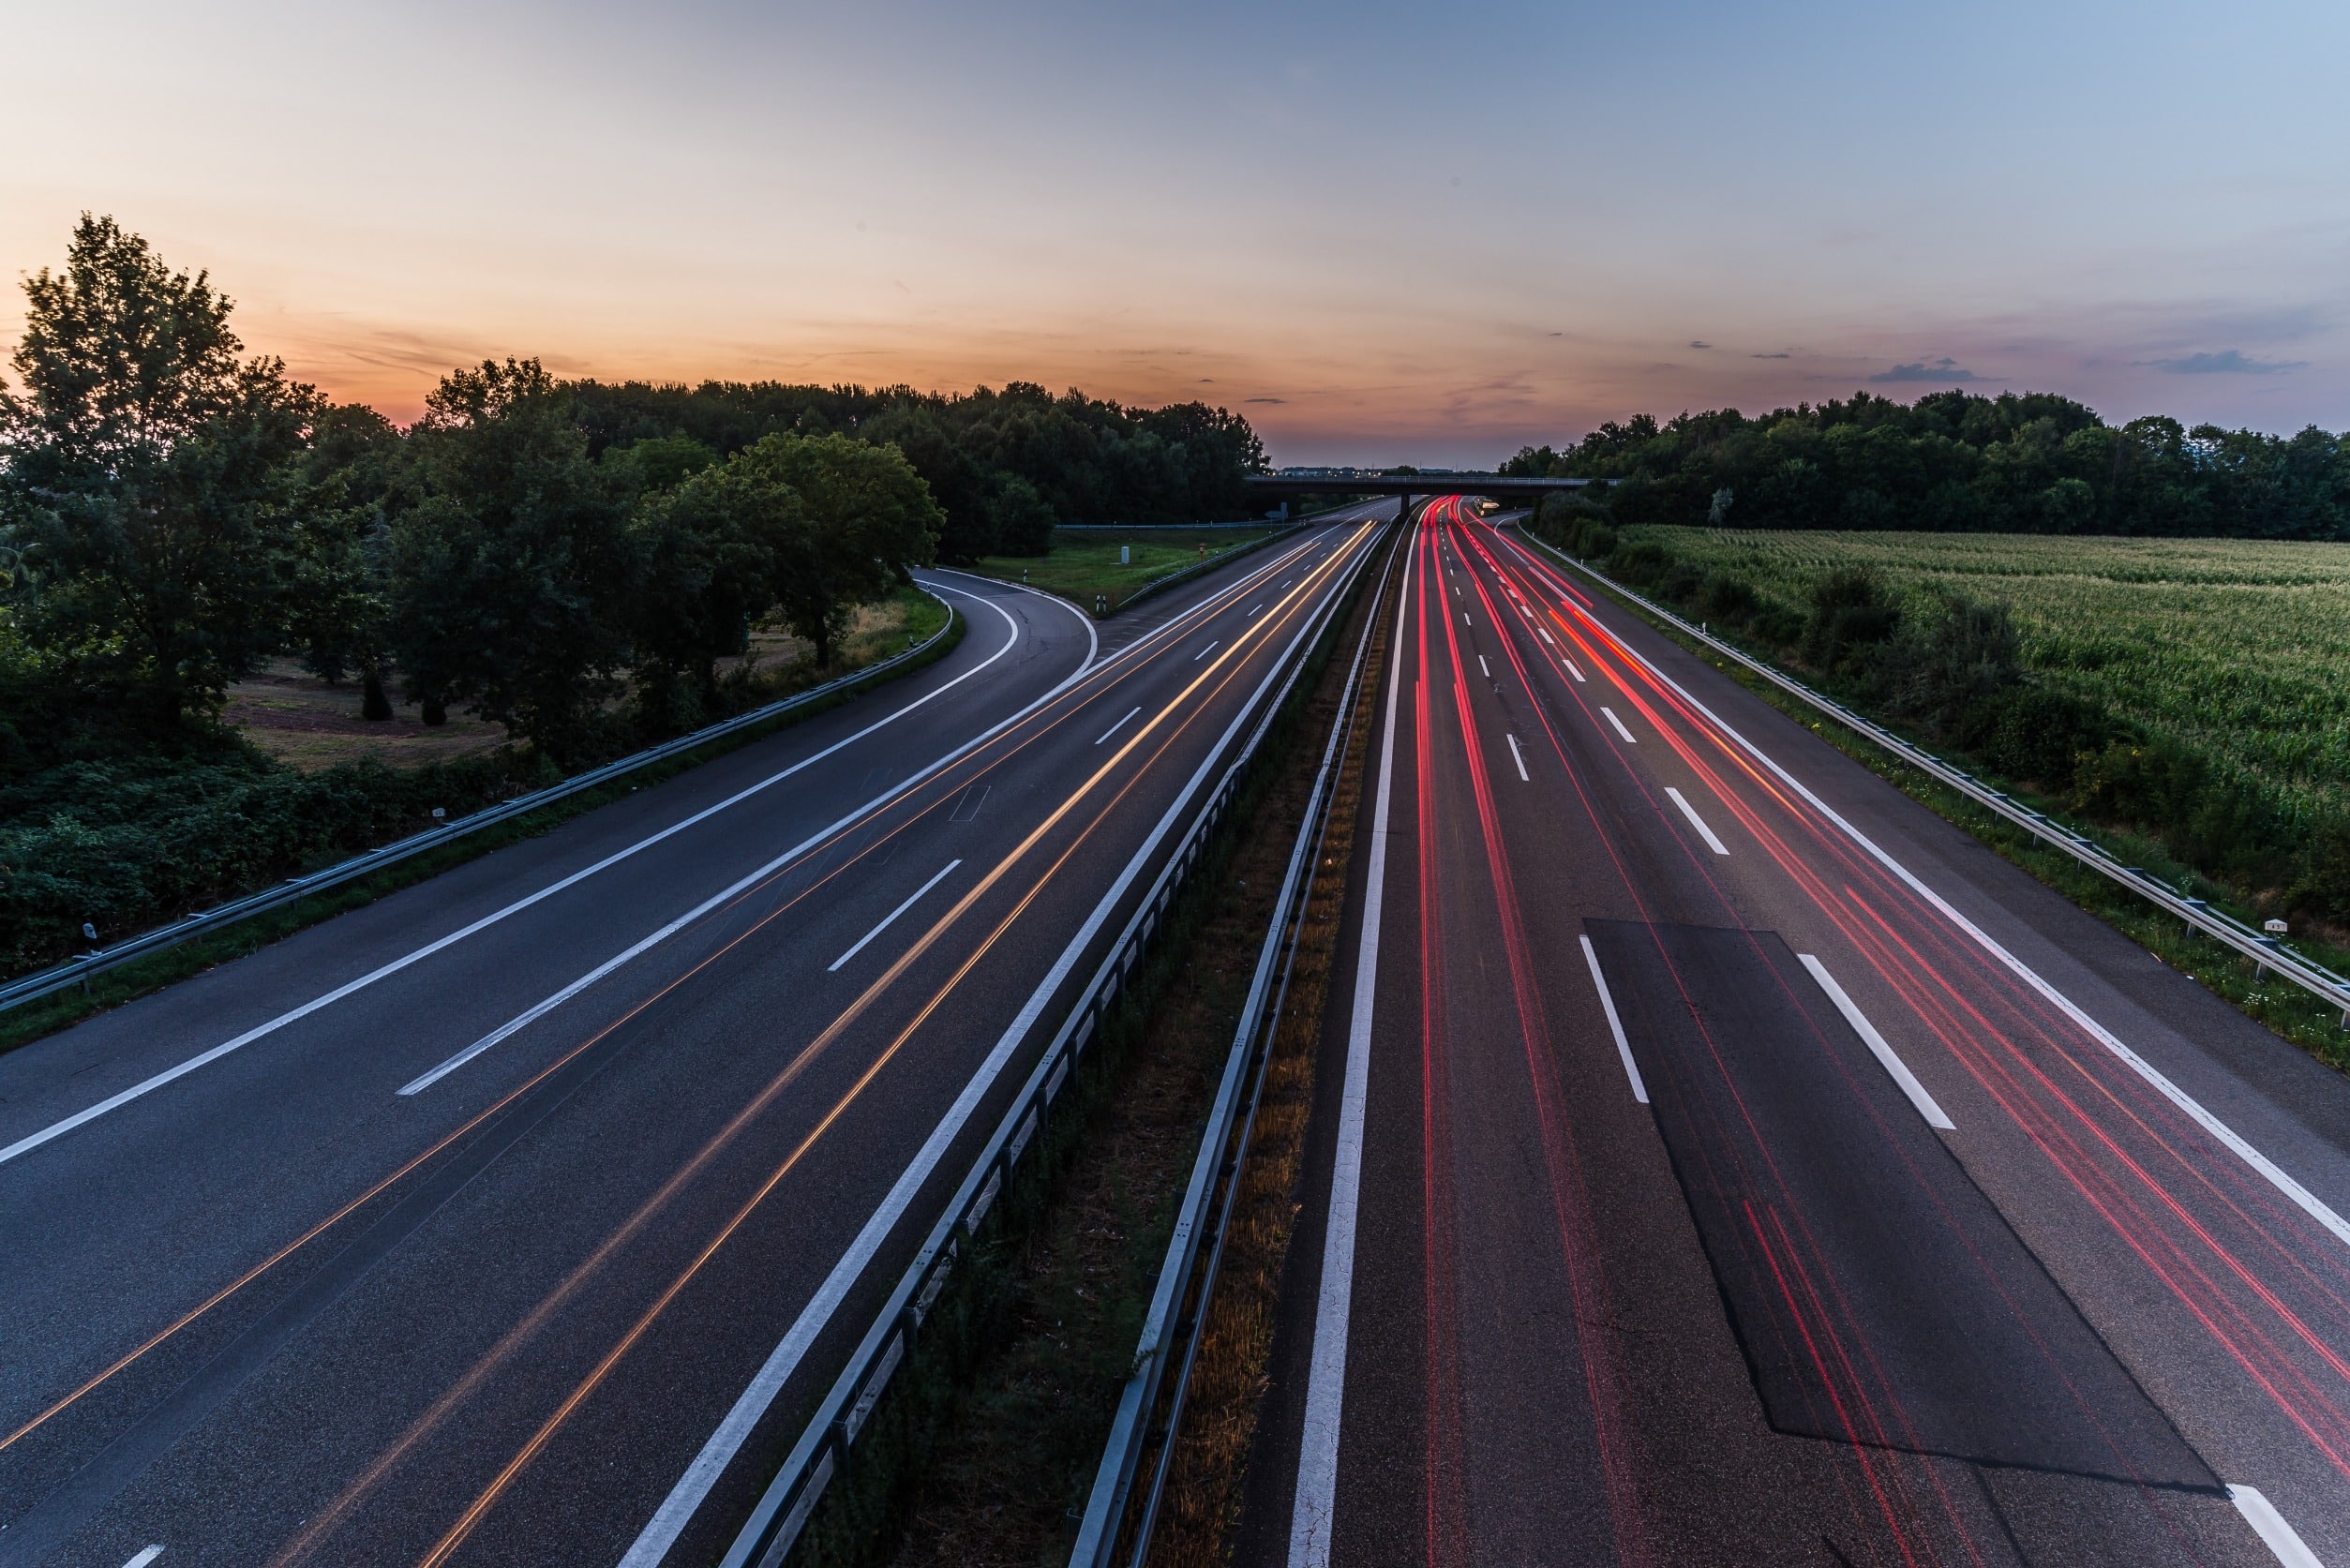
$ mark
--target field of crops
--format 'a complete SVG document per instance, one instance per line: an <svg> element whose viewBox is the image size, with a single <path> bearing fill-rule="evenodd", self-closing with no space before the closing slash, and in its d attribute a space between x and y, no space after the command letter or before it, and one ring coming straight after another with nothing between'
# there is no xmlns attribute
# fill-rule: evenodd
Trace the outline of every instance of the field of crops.
<svg viewBox="0 0 2350 1568"><path fill-rule="evenodd" d="M2049 683L2193 745L2230 769L2258 780L2302 808L2350 806L2350 544L1886 532L1779 531L1647 527L1624 530L1624 543L1656 542L1685 561L1742 577L1768 597L1801 605L1810 584L1833 565L1870 565L1898 589L1913 592L1941 583L1979 600L2007 602L2024 636L2026 659Z"/></svg>

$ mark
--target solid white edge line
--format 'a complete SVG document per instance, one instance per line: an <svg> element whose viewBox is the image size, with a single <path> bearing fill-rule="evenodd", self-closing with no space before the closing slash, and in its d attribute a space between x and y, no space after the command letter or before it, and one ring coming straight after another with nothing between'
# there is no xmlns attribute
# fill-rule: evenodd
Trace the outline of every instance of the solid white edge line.
<svg viewBox="0 0 2350 1568"><path fill-rule="evenodd" d="M1025 583L1016 583L945 567L930 567L927 572L965 576L973 580L1010 589L1040 598L1063 609L1078 620L1088 638L1088 653L1080 673L1085 673L1104 661L1100 658L1099 633L1093 619L1073 603L1057 595ZM980 597L965 590L950 590L976 599Z"/></svg>
<svg viewBox="0 0 2350 1568"><path fill-rule="evenodd" d="M13 1159L452 946L719 814L867 737L980 673L1018 645L1019 625L1010 614L976 594L941 585L941 590L987 605L1004 617L1012 634L1006 645L973 668L849 736L658 831L279 1015L82 1110L0 1148L0 1165ZM1030 707L959 748L902 784L858 809L860 813L888 801L1085 676L1088 669L1083 666Z"/></svg>
<svg viewBox="0 0 2350 1568"><path fill-rule="evenodd" d="M1109 739L1140 712L1142 709L1138 706L1131 709L1098 738L1092 745L1099 746Z"/></svg>
<svg viewBox="0 0 2350 1568"><path fill-rule="evenodd" d="M1627 743L1637 743L1636 739L1610 708L1602 705L1599 710L1623 739Z"/></svg>
<svg viewBox="0 0 2350 1568"><path fill-rule="evenodd" d="M1402 648L1402 626L1416 554L1408 534L1399 546L1409 550L1393 634L1381 756L1339 1127L1287 1556L1288 1568L1327 1568L1330 1556L1368 1090L1369 1057L1375 996Z"/></svg>
<svg viewBox="0 0 2350 1568"><path fill-rule="evenodd" d="M1514 733L1504 733L1517 768L1522 782L1531 782L1518 740Z"/></svg>
<svg viewBox="0 0 2350 1568"><path fill-rule="evenodd" d="M1632 1053L1593 945L1587 934L1579 938L1606 1018L1635 1098L1640 1104L1649 1104L1649 1098Z"/></svg>
<svg viewBox="0 0 2350 1568"><path fill-rule="evenodd" d="M1563 656L1563 661L1571 676L1579 683L1586 683L1586 678L1573 660Z"/></svg>
<svg viewBox="0 0 2350 1568"><path fill-rule="evenodd" d="M1099 637L1090 616L1069 601L1032 586L947 568L924 568L926 572L944 573L1047 599L1078 619L1087 631L1091 653L1080 676L1098 675L1132 661L1154 645L1179 641L1196 622L1211 619L1234 600L1251 590L1273 572L1300 561L1310 553L1326 556L1330 547L1306 540L1285 547L1275 547L1259 564L1249 567L1237 580L1217 590L1107 655L1099 654ZM1029 713L1073 682L1073 678L1023 711ZM1356 531L1369 525L1357 524Z"/></svg>
<svg viewBox="0 0 2350 1568"><path fill-rule="evenodd" d="M2262 1493L2251 1486L2227 1484L2226 1493L2238 1513L2283 1568L2325 1568L2321 1561Z"/></svg>
<svg viewBox="0 0 2350 1568"><path fill-rule="evenodd" d="M1316 617L1308 615L1285 650L1098 903L860 1232L663 1501L622 1559L618 1568L656 1568L841 1306L992 1088L1027 1033L1122 898L1282 672L1299 639L1315 630Z"/></svg>
<svg viewBox="0 0 2350 1568"><path fill-rule="evenodd" d="M163 1554L164 1548L161 1544L152 1544L142 1549L123 1564L123 1568L146 1568L153 1563Z"/></svg>
<svg viewBox="0 0 2350 1568"><path fill-rule="evenodd" d="M1666 792L1693 828L1703 839L1716 856L1727 856L1730 853L1677 787L1667 785Z"/></svg>
<svg viewBox="0 0 2350 1568"><path fill-rule="evenodd" d="M1814 954L1798 953L1799 960L1929 1126L1953 1131L1955 1126L1864 1014Z"/></svg>
<svg viewBox="0 0 2350 1568"><path fill-rule="evenodd" d="M893 909L831 964L827 968L827 973L834 973L846 963L962 863L959 858L950 861Z"/></svg>
<svg viewBox="0 0 2350 1568"><path fill-rule="evenodd" d="M1803 799L1826 820L1936 909L1998 963L2047 1000L2346 1247L2350 1247L2350 1223L2193 1098L2053 985L2029 967L1824 801L1816 793L1639 652L1624 644L1624 650ZM1545 574L1551 570L1513 541L1511 546Z"/></svg>

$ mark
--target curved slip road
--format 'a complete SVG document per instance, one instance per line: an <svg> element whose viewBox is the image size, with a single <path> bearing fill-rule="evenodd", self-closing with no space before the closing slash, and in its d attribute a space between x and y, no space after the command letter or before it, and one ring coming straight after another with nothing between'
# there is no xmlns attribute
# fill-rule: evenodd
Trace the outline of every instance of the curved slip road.
<svg viewBox="0 0 2350 1568"><path fill-rule="evenodd" d="M1330 1020L1309 1184L1242 1534L1247 1563L2315 1563L2350 1558L2350 1086L2026 876L1580 584L1556 558L1439 502L1413 549L1370 804L1385 829L1364 834Z"/></svg>
<svg viewBox="0 0 2350 1568"><path fill-rule="evenodd" d="M1017 1016L1051 1006L1055 965L1229 734L1370 540L1346 519L1265 549L1188 589L1156 634L1101 660L1085 619L1047 596L948 572L924 576L972 620L964 644L937 665L674 780L0 1060L0 1561L117 1565L157 1545L164 1563L616 1561L632 1549L796 1322L809 1342L668 1536L674 1561L708 1557L771 1464L794 1411L831 1376L980 1125L929 1169L908 1168ZM905 1226L872 1223L894 1187L913 1193Z"/></svg>

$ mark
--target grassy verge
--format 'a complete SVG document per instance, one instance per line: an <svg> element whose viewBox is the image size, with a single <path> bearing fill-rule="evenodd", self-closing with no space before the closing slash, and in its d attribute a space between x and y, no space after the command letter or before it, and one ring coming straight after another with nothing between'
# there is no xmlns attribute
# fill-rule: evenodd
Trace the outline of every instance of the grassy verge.
<svg viewBox="0 0 2350 1568"><path fill-rule="evenodd" d="M1658 620L1622 595L1603 588L1624 608L1732 679L2028 873L2128 935L2163 962L2182 971L2250 1016L2338 1070L2350 1071L2350 1036L2342 1029L2340 1011L2287 981L2261 974L2253 961L2163 914L2118 885L1882 749L1867 737L1821 715L1807 704ZM2099 836L2109 851L2218 903L2225 891L2179 864L2151 839L2108 830ZM2302 941L2311 957L2339 971L2350 968L2350 954L2325 944ZM2010 788L2008 792L2035 811L2052 812L2058 804Z"/></svg>
<svg viewBox="0 0 2350 1568"><path fill-rule="evenodd" d="M1147 1306L1178 1201L1248 986L1347 669L1342 659L1369 597L1359 590L1356 604L1324 638L1193 875L1070 1087L1078 1112L1049 1125L1042 1150L1023 1161L984 1242L955 1273L914 1355L862 1440L856 1470L828 1492L793 1558L795 1563L1010 1568L1066 1558Z"/></svg>
<svg viewBox="0 0 2350 1568"><path fill-rule="evenodd" d="M795 725L879 684L936 662L958 644L967 622L958 619L952 632L923 656L884 675L658 763L597 789L581 792L386 868L380 873L250 918L234 925L93 977L85 985L0 1013L0 1052L6 1052L196 974L469 861L547 830L631 793ZM927 636L946 619L946 612L925 597L930 612L926 629L915 623L888 630L882 641L861 652L852 642L844 654L848 663L870 663L902 649L906 635Z"/></svg>
<svg viewBox="0 0 2350 1568"><path fill-rule="evenodd" d="M1010 581L1023 581L1074 601L1090 610L1097 595L1106 595L1114 609L1140 587L1180 568L1249 547L1280 530L1269 526L1263 530L1176 528L1055 530L1048 555L1040 558L987 557L976 563L979 573ZM1127 549L1130 560L1121 565L1120 549Z"/></svg>

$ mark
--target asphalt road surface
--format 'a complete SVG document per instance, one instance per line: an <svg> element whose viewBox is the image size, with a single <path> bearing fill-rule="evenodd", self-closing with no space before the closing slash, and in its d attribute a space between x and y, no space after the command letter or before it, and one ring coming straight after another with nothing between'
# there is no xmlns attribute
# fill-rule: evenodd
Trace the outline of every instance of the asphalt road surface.
<svg viewBox="0 0 2350 1568"><path fill-rule="evenodd" d="M2350 1564L2350 1086L1607 602L1553 557L1442 501L1414 537L1383 710L1323 1059L1314 1149L1242 1530L1247 1564Z"/></svg>
<svg viewBox="0 0 2350 1568"><path fill-rule="evenodd" d="M0 1564L183 1565L703 1562L724 1543L1027 1068L1092 943L1115 930L1317 613L1366 556L1389 502L1304 530L1153 605L1149 626L1112 654L1085 616L1046 595L944 571L922 575L970 620L963 644L938 665L700 769L0 1059Z"/></svg>

